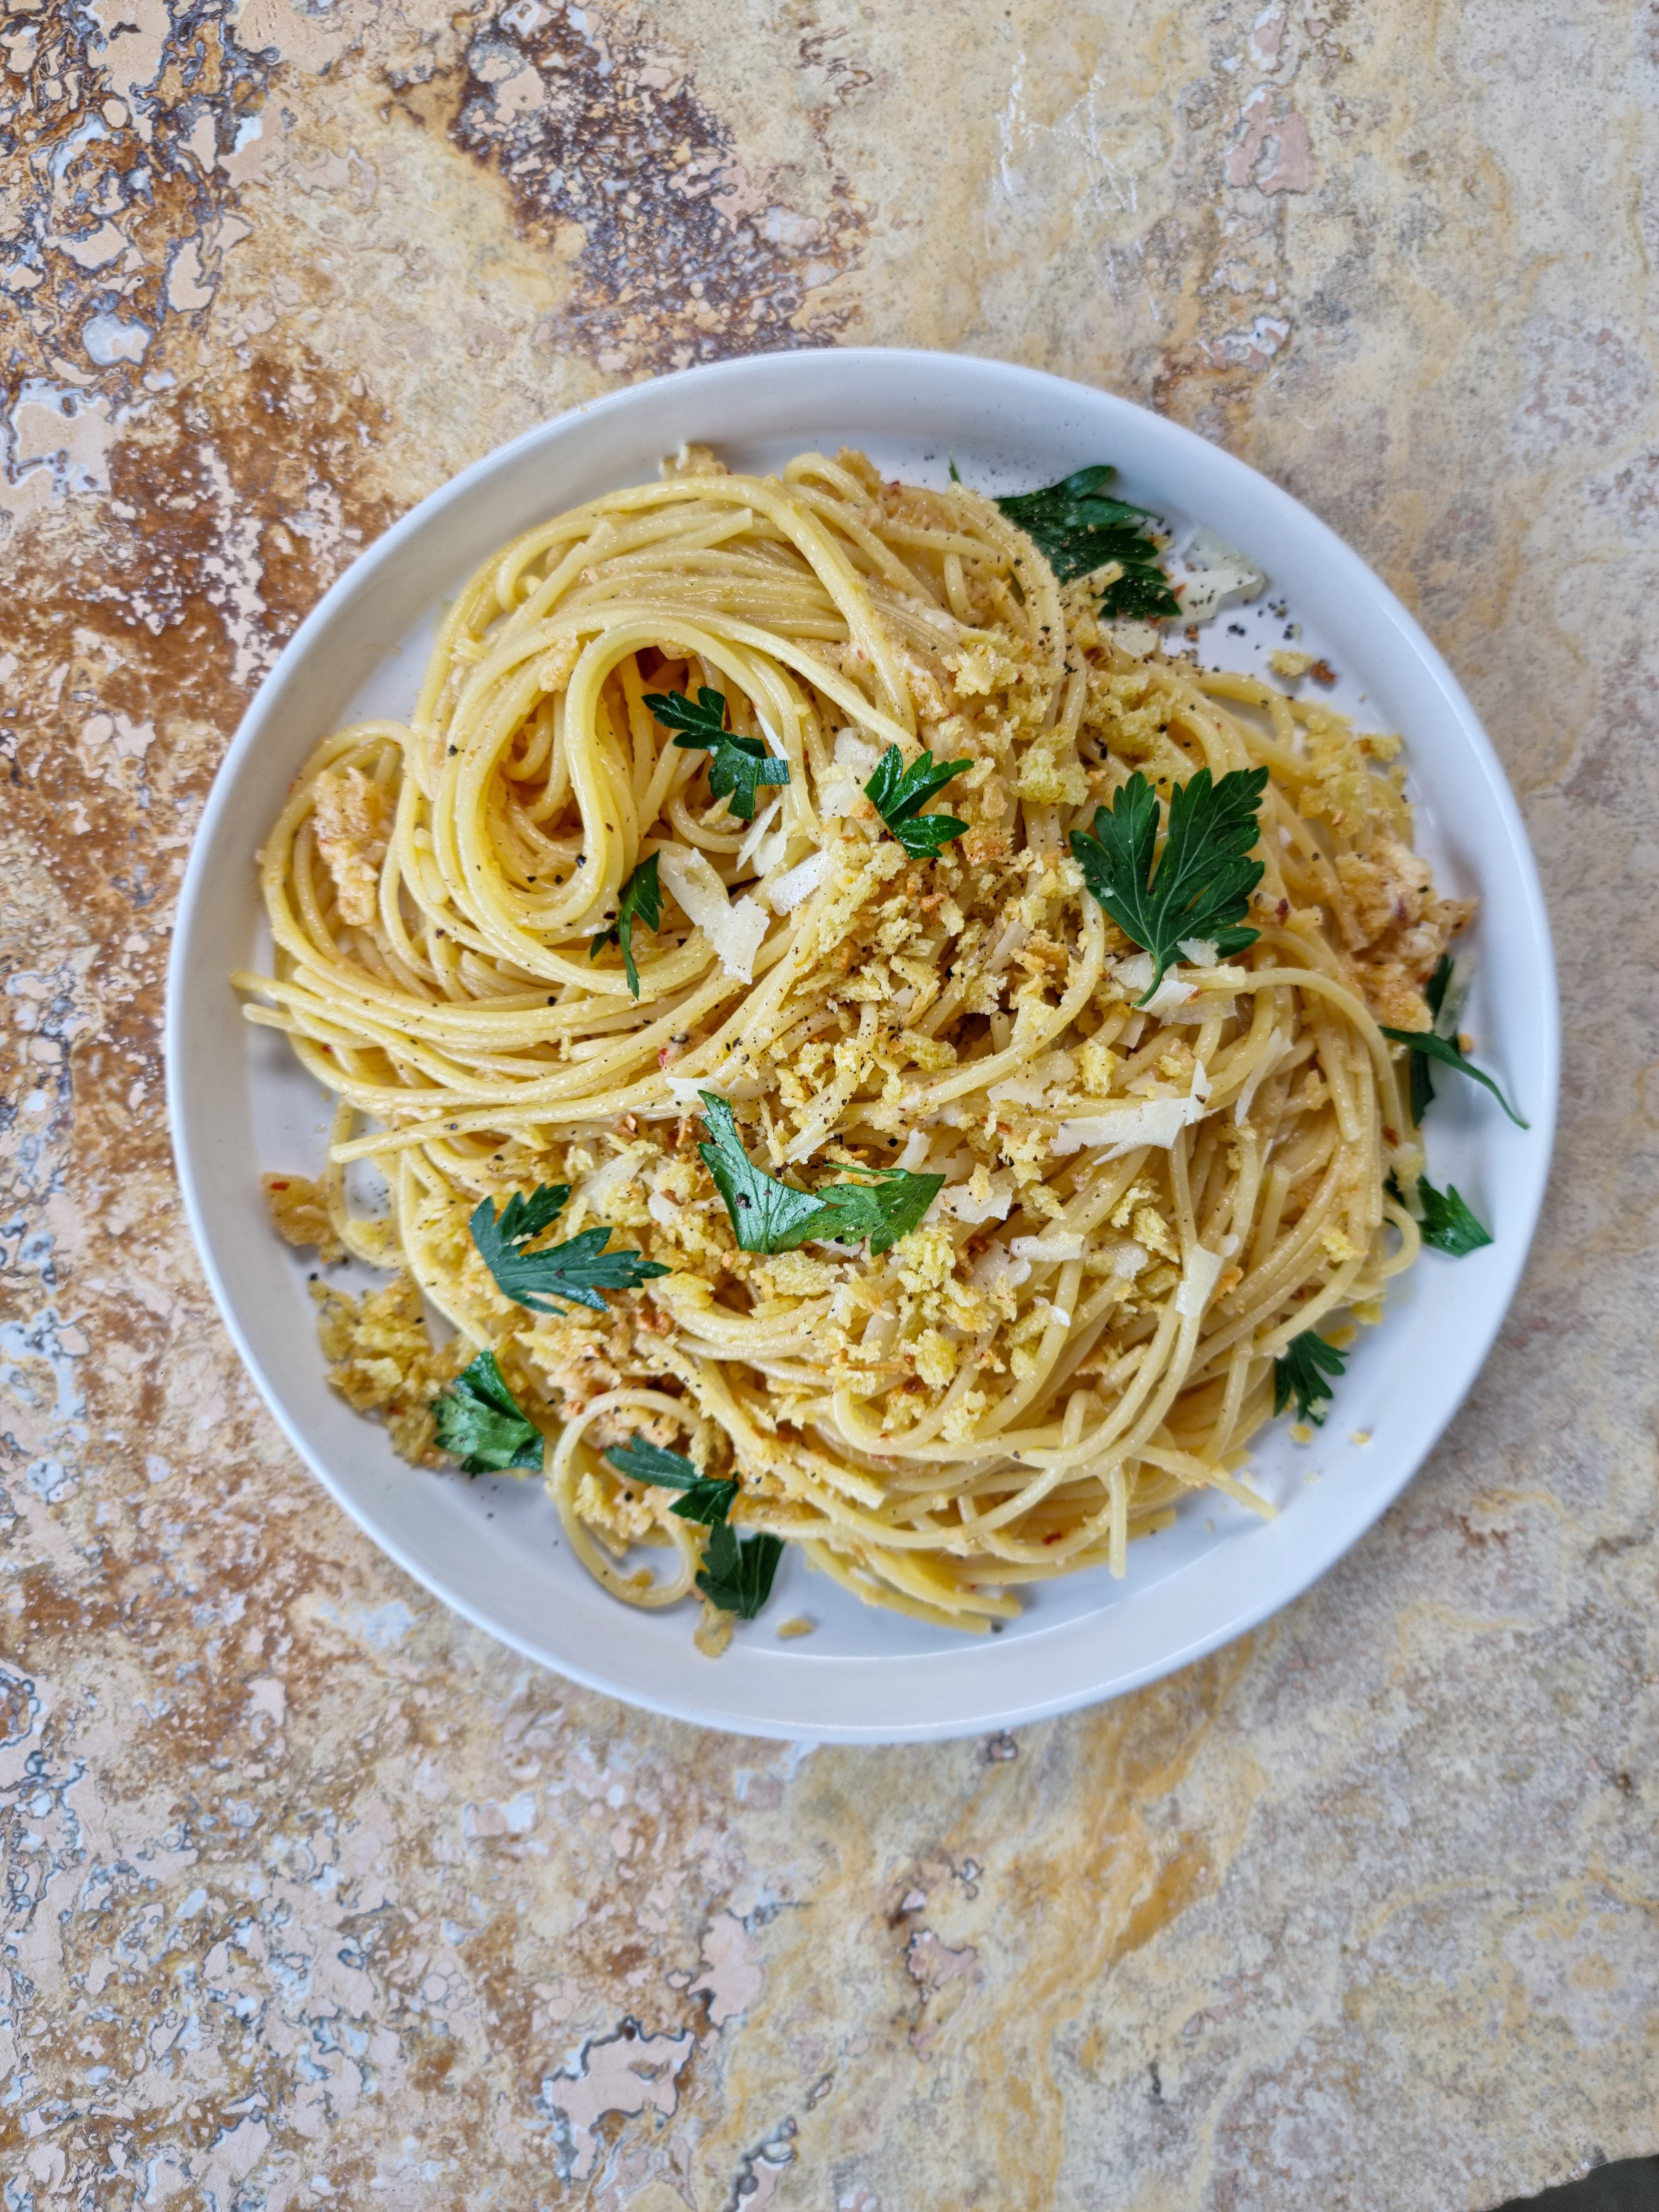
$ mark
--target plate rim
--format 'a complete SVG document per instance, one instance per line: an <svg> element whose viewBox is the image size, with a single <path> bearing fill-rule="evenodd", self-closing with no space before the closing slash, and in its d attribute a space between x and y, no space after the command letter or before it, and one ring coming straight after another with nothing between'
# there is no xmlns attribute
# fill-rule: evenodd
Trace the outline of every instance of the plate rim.
<svg viewBox="0 0 1659 2212"><path fill-rule="evenodd" d="M1560 1022L1558 974L1547 909L1525 823L1497 752L1451 668L1418 621L1367 562L1318 515L1250 464L1125 396L1048 372L977 355L898 347L823 347L749 354L645 380L568 408L482 456L428 495L355 557L301 621L252 697L217 769L194 834L175 911L167 965L163 1032L168 1127L184 1209L208 1285L238 1355L299 1458L375 1546L441 1602L525 1657L586 1687L665 1717L729 1733L778 1739L873 1744L943 1740L1024 1725L1134 1690L1207 1656L1283 1609L1336 1565L1403 1493L1464 1403L1510 1310L1536 1232L1551 1170L1559 1098ZM1519 1218L1507 1224L1490 1310L1462 1359L1457 1386L1397 1474L1333 1546L1316 1551L1182 1643L1099 1680L1064 1681L1046 1696L988 1705L954 1717L854 1722L762 1712L723 1713L665 1681L649 1694L570 1652L556 1656L490 1613L378 1523L368 1503L351 1492L310 1443L257 1348L224 1276L210 1224L202 1146L194 1130L185 1049L194 936L219 834L243 769L319 635L399 553L479 486L556 434L639 408L643 395L724 385L828 362L856 376L868 368L964 370L1006 380L1025 416L1047 396L1127 410L1171 450L1201 448L1205 466L1287 520L1339 568L1358 574L1370 604L1438 691L1489 787L1511 851L1539 963L1535 1075L1539 1080L1529 1163L1510 1171L1505 1188ZM917 1664L871 1655L815 1662L838 1668ZM990 1653L976 1638L939 1660ZM1088 1617L1041 1633L1086 1626Z"/></svg>

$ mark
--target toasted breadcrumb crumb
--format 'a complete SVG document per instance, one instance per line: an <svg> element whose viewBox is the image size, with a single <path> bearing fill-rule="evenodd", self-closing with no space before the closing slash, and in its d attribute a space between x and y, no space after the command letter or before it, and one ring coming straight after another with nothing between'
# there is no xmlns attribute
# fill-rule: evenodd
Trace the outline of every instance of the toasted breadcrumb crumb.
<svg viewBox="0 0 1659 2212"><path fill-rule="evenodd" d="M333 1230L324 1186L320 1182L301 1176L265 1174L260 1181L272 1222L285 1242L298 1248L315 1247L320 1261L329 1264L345 1258L345 1248Z"/></svg>
<svg viewBox="0 0 1659 2212"><path fill-rule="evenodd" d="M441 1349L433 1346L416 1285L402 1275L387 1286L356 1298L321 1285L311 1285L319 1309L318 1332L331 1386L358 1412L380 1414L389 1428L395 1450L411 1464L436 1466L445 1463L435 1448L435 1425L430 1405L473 1355L473 1346L463 1338Z"/></svg>
<svg viewBox="0 0 1659 2212"><path fill-rule="evenodd" d="M392 802L386 789L352 766L342 771L326 771L317 779L313 830L319 849L336 884L341 919L351 927L362 927L373 923L378 905L380 866L388 849Z"/></svg>
<svg viewBox="0 0 1659 2212"><path fill-rule="evenodd" d="M717 1658L724 1654L730 1643L737 1616L717 1607L705 1597L699 1623L693 1635L694 1644L706 1657Z"/></svg>

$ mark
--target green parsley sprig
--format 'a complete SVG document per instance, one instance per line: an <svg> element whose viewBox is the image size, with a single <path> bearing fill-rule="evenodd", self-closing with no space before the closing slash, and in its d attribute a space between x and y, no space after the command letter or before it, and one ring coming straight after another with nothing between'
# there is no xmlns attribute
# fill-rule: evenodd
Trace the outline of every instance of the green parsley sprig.
<svg viewBox="0 0 1659 2212"><path fill-rule="evenodd" d="M608 944L617 944L622 952L624 971L630 992L636 1001L640 996L639 977L633 951L633 931L635 919L654 933L659 927L661 918L661 891L659 878L659 855L653 853L632 872L620 890L617 919L611 927L592 938L590 948L591 963Z"/></svg>
<svg viewBox="0 0 1659 2212"><path fill-rule="evenodd" d="M738 820L753 821L758 786L785 786L791 781L788 763L772 755L762 741L731 732L725 728L725 701L720 691L700 686L696 702L680 693L645 695L643 702L660 724L680 732L672 741L676 748L708 750L711 756L708 771L710 793L716 798L726 797L729 812Z"/></svg>
<svg viewBox="0 0 1659 2212"><path fill-rule="evenodd" d="M538 1186L532 1194L513 1194L498 1218L489 1197L482 1199L469 1220L473 1241L501 1295L533 1311L558 1314L566 1309L554 1301L562 1298L603 1313L606 1309L604 1291L635 1288L672 1270L646 1259L636 1248L606 1251L612 1229L599 1224L574 1237L532 1253L526 1248L552 1224L569 1197L568 1185Z"/></svg>
<svg viewBox="0 0 1659 2212"><path fill-rule="evenodd" d="M543 1433L524 1414L502 1375L493 1350L485 1349L453 1381L443 1395L431 1402L440 1447L460 1460L462 1471L469 1475L516 1468L540 1470L544 1458Z"/></svg>
<svg viewBox="0 0 1659 2212"><path fill-rule="evenodd" d="M1531 1126L1509 1102L1495 1080L1469 1060L1453 1041L1430 1031L1408 1031L1379 1024L1382 1035L1395 1042L1410 1047L1413 1064L1413 1105L1415 1117L1418 1087L1417 1066L1426 1060L1455 1069L1483 1085L1497 1100L1512 1123L1524 1129Z"/></svg>
<svg viewBox="0 0 1659 2212"><path fill-rule="evenodd" d="M604 1455L629 1481L674 1490L681 1493L669 1509L678 1517L708 1527L725 1520L739 1491L734 1480L707 1476L685 1455L659 1446L636 1431L627 1444L610 1446Z"/></svg>
<svg viewBox="0 0 1659 2212"><path fill-rule="evenodd" d="M894 837L913 858L931 857L967 830L969 824L948 814L921 815L921 809L951 781L974 765L969 758L939 763L925 753L906 769L899 746L889 745L864 788Z"/></svg>
<svg viewBox="0 0 1659 2212"><path fill-rule="evenodd" d="M919 1224L945 1180L942 1175L921 1175L898 1169L866 1170L866 1180L830 1184L814 1194L788 1185L755 1166L744 1148L729 1103L713 1092L699 1092L713 1140L699 1145L699 1152L725 1203L740 1249L758 1254L793 1250L809 1238L854 1243L867 1237L872 1253L878 1255Z"/></svg>
<svg viewBox="0 0 1659 2212"><path fill-rule="evenodd" d="M1138 770L1095 816L1092 833L1073 830L1069 841L1089 890L1125 934L1152 956L1153 982L1137 1003L1146 1006L1186 939L1212 941L1222 958L1255 942L1261 933L1241 925L1265 864L1248 857L1260 839L1259 805L1269 776L1267 767L1231 772L1215 782L1207 766L1170 792L1167 834L1160 854L1157 850L1159 810L1156 791Z"/></svg>
<svg viewBox="0 0 1659 2212"><path fill-rule="evenodd" d="M827 1239L851 1244L868 1237L870 1252L878 1256L919 1225L946 1178L942 1175L923 1175L899 1169L872 1168L863 1171L869 1180L838 1182L821 1188L817 1196L831 1217L826 1225L814 1233Z"/></svg>
<svg viewBox="0 0 1659 2212"><path fill-rule="evenodd" d="M1433 1062L1452 1067L1483 1085L1492 1094L1512 1122L1524 1129L1530 1126L1509 1103L1495 1080L1471 1062L1462 1051L1454 1038L1441 1034L1438 1025L1454 964L1449 955L1443 955L1423 993L1434 1025L1427 1031L1405 1030L1381 1024L1382 1035L1409 1048L1410 1102L1413 1121L1420 1127L1425 1109L1436 1094L1431 1071Z"/></svg>
<svg viewBox="0 0 1659 2212"><path fill-rule="evenodd" d="M721 1520L711 1526L702 1566L696 1576L696 1586L714 1606L747 1620L753 1620L769 1599L784 1547L780 1537L763 1531L740 1540L728 1521Z"/></svg>
<svg viewBox="0 0 1659 2212"><path fill-rule="evenodd" d="M1030 537L1062 585L1114 562L1123 572L1103 593L1099 611L1109 618L1163 620L1179 617L1182 609L1158 562L1151 526L1158 520L1148 511L1103 494L1102 488L1117 474L1113 466L1099 465L1079 470L1059 482L1033 492L996 499L1000 511Z"/></svg>
<svg viewBox="0 0 1659 2212"><path fill-rule="evenodd" d="M1419 1179L1418 1190L1422 1210L1420 1229L1423 1243L1453 1257L1463 1257L1493 1243L1493 1237L1474 1215L1455 1188L1449 1184L1443 1194L1425 1177Z"/></svg>
<svg viewBox="0 0 1659 2212"><path fill-rule="evenodd" d="M1279 1414L1294 1398L1297 1418L1323 1426L1326 1408L1334 1399L1329 1378L1340 1378L1346 1371L1346 1354L1311 1329L1292 1338L1281 1355L1274 1360L1274 1414Z"/></svg>
<svg viewBox="0 0 1659 2212"><path fill-rule="evenodd" d="M706 1090L699 1092L712 1140L699 1145L700 1154L726 1204L740 1249L763 1254L793 1250L811 1235L822 1233L816 1226L826 1212L821 1201L811 1194L784 1183L754 1166L743 1147L728 1102Z"/></svg>
<svg viewBox="0 0 1659 2212"><path fill-rule="evenodd" d="M1410 1104L1413 1123L1420 1128L1425 1111L1436 1094L1431 1073L1432 1063L1429 1055L1413 1053L1409 1061ZM1431 1027L1438 1028L1454 965L1449 954L1443 954L1423 992L1431 1018Z"/></svg>
<svg viewBox="0 0 1659 2212"><path fill-rule="evenodd" d="M681 1493L669 1510L680 1517L708 1528L708 1533L695 1583L713 1605L747 1620L754 1619L769 1599L784 1547L781 1539L767 1531L740 1538L729 1522L729 1512L740 1491L737 1480L704 1476L687 1456L658 1446L635 1431L629 1444L609 1447L605 1456L628 1480L676 1490Z"/></svg>

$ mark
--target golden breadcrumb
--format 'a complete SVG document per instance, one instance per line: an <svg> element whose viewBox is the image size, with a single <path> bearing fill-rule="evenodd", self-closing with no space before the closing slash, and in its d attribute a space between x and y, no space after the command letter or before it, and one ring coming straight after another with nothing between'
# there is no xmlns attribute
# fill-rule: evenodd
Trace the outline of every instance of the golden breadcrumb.
<svg viewBox="0 0 1659 2212"><path fill-rule="evenodd" d="M323 1182L293 1174L264 1174L260 1180L272 1222L285 1242L298 1248L315 1247L320 1261L332 1263L345 1258L345 1249L332 1225Z"/></svg>
<svg viewBox="0 0 1659 2212"><path fill-rule="evenodd" d="M322 1285L313 1285L312 1294L319 1305L318 1330L331 1383L356 1412L378 1413L387 1424L396 1451L411 1463L434 1466L444 1463L436 1449L431 1404L472 1356L472 1347L462 1338L441 1349L433 1346L416 1286L408 1276L401 1275L389 1285L356 1298Z"/></svg>
<svg viewBox="0 0 1659 2212"><path fill-rule="evenodd" d="M392 811L392 798L386 788L353 766L343 770L326 771L317 779L313 831L318 848L336 884L341 921L353 927L367 927L374 921L378 904L380 871L387 852Z"/></svg>

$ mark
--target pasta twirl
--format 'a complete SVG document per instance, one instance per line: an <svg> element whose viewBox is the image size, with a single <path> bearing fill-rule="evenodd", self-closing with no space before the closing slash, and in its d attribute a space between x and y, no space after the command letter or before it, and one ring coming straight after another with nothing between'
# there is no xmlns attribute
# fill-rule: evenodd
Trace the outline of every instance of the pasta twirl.
<svg viewBox="0 0 1659 2212"><path fill-rule="evenodd" d="M1340 1314L1375 1318L1386 1279L1414 1258L1418 1229L1386 1184L1416 1164L1382 1024L1427 1027L1421 986L1467 909L1436 897L1385 740L1251 678L1208 673L1103 624L1088 579L1063 587L1024 534L976 493L887 484L860 454L802 455L775 479L738 476L691 448L658 482L599 498L520 538L477 574L448 612L411 722L366 722L327 738L296 783L261 859L276 972L235 979L338 1103L320 1204L286 1194L287 1216L404 1275L459 1332L450 1370L485 1346L547 1441L546 1476L579 1554L621 1599L662 1605L691 1590L703 1534L603 1456L636 1432L738 1480L738 1525L776 1533L868 1601L969 1630L1017 1611L1019 1584L1123 1558L1194 1488L1257 1502L1240 1473L1248 1441L1271 1412L1273 1360L1297 1334ZM1267 768L1252 946L1227 960L1197 941L1142 1010L1151 966L1087 890L1067 839L1136 770L1164 794L1201 769ZM744 1252L698 1150L702 1091L730 1101L751 1159L799 1185L893 1164L945 1178L922 1224L880 1255L821 1240L784 1253ZM552 1182L571 1186L561 1235L605 1224L667 1273L592 1310L533 1313L501 1296L468 1235L474 1207ZM944 793L965 830L933 856L907 854L863 792L883 750L968 763ZM751 821L710 793L711 752L674 743L647 696L721 695L731 732L788 770L754 786ZM356 1401L394 1408L399 1449L431 1460L431 1352L410 1364L394 1346ZM654 854L661 898L655 927L633 917L635 999L613 930L623 888ZM386 1174L390 1214L363 1218L346 1202L345 1168L362 1158ZM330 1301L337 1375L350 1317ZM655 1578L633 1564L639 1544L664 1556Z"/></svg>

